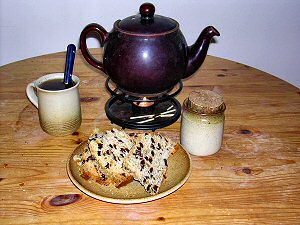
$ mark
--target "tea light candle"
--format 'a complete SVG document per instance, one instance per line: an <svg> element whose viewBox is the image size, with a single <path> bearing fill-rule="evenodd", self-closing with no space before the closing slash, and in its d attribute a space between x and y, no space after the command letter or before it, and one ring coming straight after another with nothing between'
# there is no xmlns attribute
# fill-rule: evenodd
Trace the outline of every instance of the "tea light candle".
<svg viewBox="0 0 300 225"><path fill-rule="evenodd" d="M226 107L222 97L216 93L211 91L205 90L200 91L192 92L187 99L183 102L183 108L181 124L181 143L184 148L190 153L194 155L200 156L204 156L211 155L217 152L221 147L223 135L225 115L224 114Z"/></svg>
<svg viewBox="0 0 300 225"><path fill-rule="evenodd" d="M136 105L136 106L143 107L149 107L155 104L153 103L155 102L149 101L147 100L150 100L146 97L143 97L142 100L144 101L134 102L132 103Z"/></svg>

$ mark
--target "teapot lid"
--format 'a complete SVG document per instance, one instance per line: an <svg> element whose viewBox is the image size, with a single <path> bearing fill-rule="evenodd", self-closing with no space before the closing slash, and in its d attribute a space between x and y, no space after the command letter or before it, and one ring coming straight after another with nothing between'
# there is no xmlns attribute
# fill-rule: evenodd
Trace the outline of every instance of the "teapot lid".
<svg viewBox="0 0 300 225"><path fill-rule="evenodd" d="M134 15L126 18L122 20L117 23L117 27L123 31L126 32L133 34L137 34L146 35L166 33L173 32L175 28L177 30L179 26L178 22L170 18L154 14L155 12L155 8L153 4L149 3L145 3L140 6L139 12L140 10L140 14Z"/></svg>

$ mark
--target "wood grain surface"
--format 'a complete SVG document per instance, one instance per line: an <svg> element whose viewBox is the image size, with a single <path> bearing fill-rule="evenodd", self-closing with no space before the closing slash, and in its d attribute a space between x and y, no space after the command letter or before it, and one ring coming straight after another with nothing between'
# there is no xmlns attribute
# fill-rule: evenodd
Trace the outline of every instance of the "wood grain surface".
<svg viewBox="0 0 300 225"><path fill-rule="evenodd" d="M217 154L207 157L192 157L192 175L185 185L173 194L159 200L141 204L123 205L108 203L93 199L82 193L72 184L67 175L66 164L69 155L82 141L86 140L94 128L109 129L113 127L104 112L104 105L110 96L103 85L107 77L86 64L78 50L74 67L74 73L81 78L80 90L83 121L79 130L71 135L63 137L53 137L43 132L39 125L37 109L27 99L25 89L28 83L45 74L55 72L64 72L65 53L58 53L29 59L0 67L0 201L0 224L215 224L300 224L300 90L293 86L271 75L245 65L215 57L208 56L204 64L198 72L183 82L185 88L176 98L182 103L191 91L201 89L213 90L223 95L227 106L224 138L222 148ZM174 124L159 131L178 141L180 136L180 119ZM93 54L100 59L101 54L99 49L93 49Z"/></svg>

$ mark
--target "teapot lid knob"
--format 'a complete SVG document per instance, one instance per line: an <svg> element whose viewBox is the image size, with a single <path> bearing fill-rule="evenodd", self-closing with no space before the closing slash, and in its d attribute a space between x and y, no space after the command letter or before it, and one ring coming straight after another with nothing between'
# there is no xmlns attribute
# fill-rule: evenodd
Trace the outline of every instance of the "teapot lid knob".
<svg viewBox="0 0 300 225"><path fill-rule="evenodd" d="M139 10L142 17L145 18L150 18L154 16L155 10L155 6L153 4L149 3L145 3L141 5Z"/></svg>

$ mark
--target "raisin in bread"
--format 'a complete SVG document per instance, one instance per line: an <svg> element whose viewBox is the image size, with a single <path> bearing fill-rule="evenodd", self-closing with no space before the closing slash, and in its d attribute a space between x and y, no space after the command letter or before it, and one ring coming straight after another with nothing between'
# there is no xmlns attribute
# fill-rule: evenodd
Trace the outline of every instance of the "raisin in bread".
<svg viewBox="0 0 300 225"><path fill-rule="evenodd" d="M90 152L88 148L86 148L83 153L74 156L73 159L77 164L78 166L80 175L86 180L93 180L100 184L107 185L111 184L111 180L106 177L106 176L101 170L98 163L95 158Z"/></svg>
<svg viewBox="0 0 300 225"><path fill-rule="evenodd" d="M116 187L120 187L132 181L134 179L131 175L123 166L124 161L130 150L133 147L134 143L132 139L124 130L119 130L114 128L102 133L97 130L92 134L88 141L88 146L91 153L95 158L98 163L102 173L113 182Z"/></svg>
<svg viewBox="0 0 300 225"><path fill-rule="evenodd" d="M131 172L135 180L139 181L144 187L146 191L152 195L157 194L162 183L166 176L168 165L168 161L169 156L175 152L175 143L168 138L163 136L159 134L155 134L143 133L145 134L140 134L136 140L136 144L131 150L126 159L124 163L124 167Z"/></svg>

